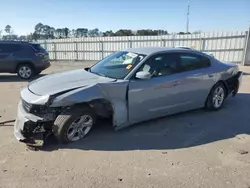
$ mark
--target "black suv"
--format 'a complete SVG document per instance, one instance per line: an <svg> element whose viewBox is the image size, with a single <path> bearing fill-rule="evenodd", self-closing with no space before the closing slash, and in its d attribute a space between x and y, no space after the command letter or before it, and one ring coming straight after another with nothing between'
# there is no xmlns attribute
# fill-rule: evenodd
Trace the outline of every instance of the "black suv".
<svg viewBox="0 0 250 188"><path fill-rule="evenodd" d="M27 42L19 41L0 41L0 73L17 73L20 78L25 79L29 79L38 74L42 71L50 66L49 56L46 50L40 46L40 44L31 43Z"/></svg>

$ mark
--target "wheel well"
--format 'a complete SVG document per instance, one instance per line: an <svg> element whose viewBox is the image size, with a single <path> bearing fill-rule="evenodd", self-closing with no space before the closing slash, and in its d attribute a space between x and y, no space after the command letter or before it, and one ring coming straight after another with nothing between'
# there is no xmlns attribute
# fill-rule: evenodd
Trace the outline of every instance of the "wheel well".
<svg viewBox="0 0 250 188"><path fill-rule="evenodd" d="M105 99L97 99L87 102L75 104L74 106L78 107L80 106L84 106L86 105L93 109L93 110L98 116L105 117L109 118L113 116L113 106L111 102L109 100Z"/></svg>
<svg viewBox="0 0 250 188"><path fill-rule="evenodd" d="M113 106L111 102L109 100L105 99L97 99L93 100L89 102L88 101L89 106L93 108L93 109L96 113L98 115L104 117L112 117L113 115Z"/></svg>
<svg viewBox="0 0 250 188"><path fill-rule="evenodd" d="M34 67L32 63L28 62L20 62L22 63L18 63L16 67L15 72L17 72L18 67L22 65L28 65L32 68L34 69Z"/></svg>

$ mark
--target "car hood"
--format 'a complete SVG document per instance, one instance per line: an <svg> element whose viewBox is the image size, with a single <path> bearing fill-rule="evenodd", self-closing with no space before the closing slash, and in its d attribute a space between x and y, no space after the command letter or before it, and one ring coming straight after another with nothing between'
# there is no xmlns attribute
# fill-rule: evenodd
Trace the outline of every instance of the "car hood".
<svg viewBox="0 0 250 188"><path fill-rule="evenodd" d="M78 70L68 71L52 74L45 76L42 77L36 80L35 80L28 85L28 89L33 93L37 95L43 96L44 95L51 95L68 90L70 90L76 88L92 85L99 83L102 83L115 81L115 79L99 76L95 74L88 72L83 69Z"/></svg>

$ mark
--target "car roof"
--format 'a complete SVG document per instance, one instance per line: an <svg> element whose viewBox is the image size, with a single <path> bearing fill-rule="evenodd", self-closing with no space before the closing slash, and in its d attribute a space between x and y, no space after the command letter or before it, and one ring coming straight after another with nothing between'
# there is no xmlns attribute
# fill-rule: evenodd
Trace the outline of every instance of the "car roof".
<svg viewBox="0 0 250 188"><path fill-rule="evenodd" d="M164 52L171 51L175 52L192 51L197 51L191 48L185 47L138 47L136 48L129 48L123 51L127 51L136 53L141 54L148 55L160 52Z"/></svg>
<svg viewBox="0 0 250 188"><path fill-rule="evenodd" d="M34 44L26 41L22 41L8 40L0 40L0 43L3 44L30 44L28 45Z"/></svg>

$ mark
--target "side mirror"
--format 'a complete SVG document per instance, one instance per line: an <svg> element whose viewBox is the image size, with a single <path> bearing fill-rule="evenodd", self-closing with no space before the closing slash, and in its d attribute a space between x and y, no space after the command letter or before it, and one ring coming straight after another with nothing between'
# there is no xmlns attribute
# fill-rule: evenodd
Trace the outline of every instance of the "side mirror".
<svg viewBox="0 0 250 188"><path fill-rule="evenodd" d="M141 79L150 79L151 78L151 74L149 72L143 71L138 72L136 74L136 78Z"/></svg>
<svg viewBox="0 0 250 188"><path fill-rule="evenodd" d="M84 68L84 70L88 71L90 68L91 67L88 67Z"/></svg>

